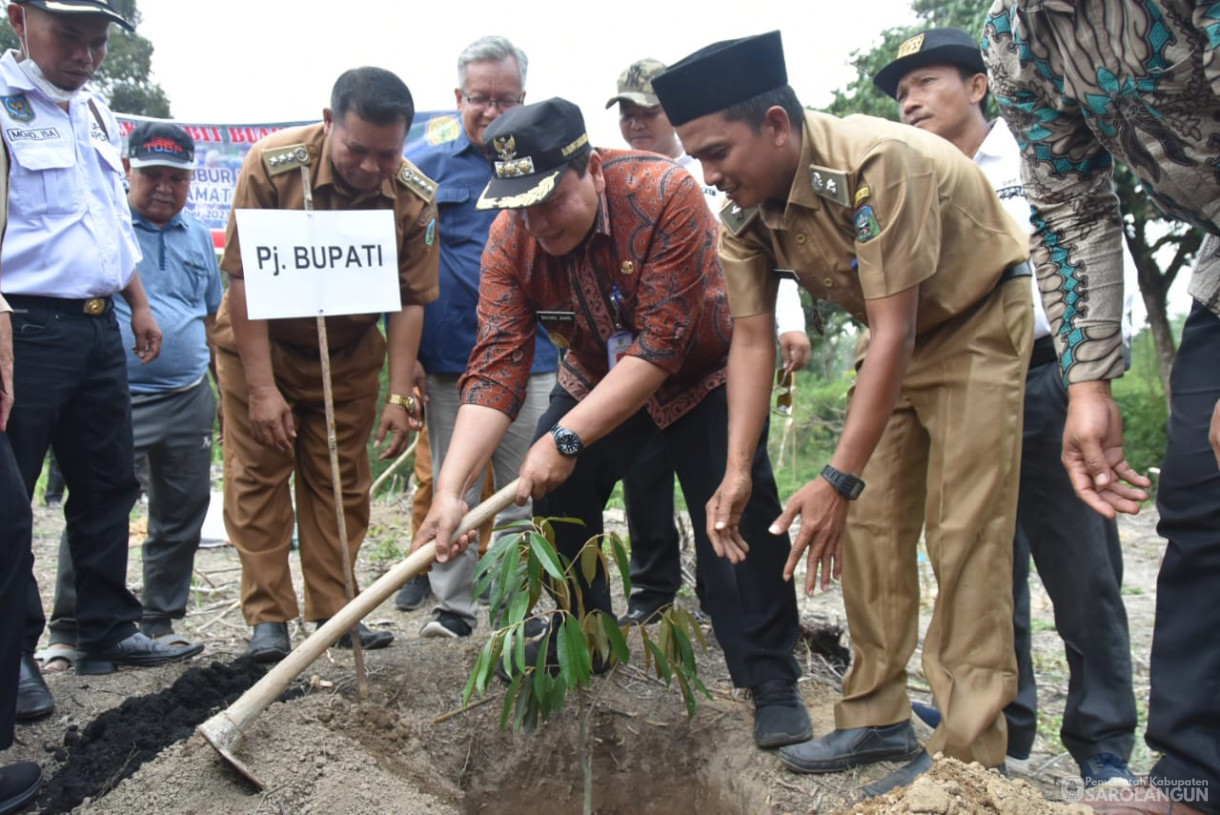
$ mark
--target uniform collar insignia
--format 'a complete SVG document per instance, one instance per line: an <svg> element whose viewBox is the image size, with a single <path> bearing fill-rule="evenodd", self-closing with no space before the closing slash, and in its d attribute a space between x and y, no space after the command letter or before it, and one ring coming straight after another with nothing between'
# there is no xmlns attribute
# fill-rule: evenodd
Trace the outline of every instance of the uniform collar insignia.
<svg viewBox="0 0 1220 815"><path fill-rule="evenodd" d="M848 206L850 202L847 186L846 174L832 169L810 164L809 169L811 187L816 194L844 206Z"/></svg>

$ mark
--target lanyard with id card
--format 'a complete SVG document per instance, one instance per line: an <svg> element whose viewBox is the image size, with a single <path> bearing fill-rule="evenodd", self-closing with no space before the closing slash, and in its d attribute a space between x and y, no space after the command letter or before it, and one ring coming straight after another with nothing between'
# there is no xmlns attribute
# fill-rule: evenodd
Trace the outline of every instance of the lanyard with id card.
<svg viewBox="0 0 1220 815"><path fill-rule="evenodd" d="M607 352L608 370L612 370L634 342L634 334L624 329L622 322L623 299L620 291L616 285L611 288L610 300L613 311L615 331L610 335L607 341Z"/></svg>

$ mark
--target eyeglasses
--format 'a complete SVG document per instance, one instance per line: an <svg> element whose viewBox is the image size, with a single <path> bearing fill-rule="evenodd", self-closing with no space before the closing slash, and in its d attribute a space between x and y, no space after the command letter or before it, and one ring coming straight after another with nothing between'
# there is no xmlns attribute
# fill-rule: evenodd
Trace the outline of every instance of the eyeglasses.
<svg viewBox="0 0 1220 815"><path fill-rule="evenodd" d="M481 109L485 109L493 106L498 108L502 112L520 105L523 101L523 97L513 98L497 98L482 96L470 96L463 91L462 95L468 104Z"/></svg>

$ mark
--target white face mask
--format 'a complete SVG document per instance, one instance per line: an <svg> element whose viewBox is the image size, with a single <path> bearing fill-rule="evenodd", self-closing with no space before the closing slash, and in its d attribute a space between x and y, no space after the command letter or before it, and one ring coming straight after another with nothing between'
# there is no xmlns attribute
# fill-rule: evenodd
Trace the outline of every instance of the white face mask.
<svg viewBox="0 0 1220 815"><path fill-rule="evenodd" d="M31 82L54 103L59 104L69 103L79 98L83 91L83 87L75 90L67 90L60 87L48 79L41 68L32 57L25 32L26 24L24 9L22 9L23 21L21 43L26 58L16 64Z"/></svg>

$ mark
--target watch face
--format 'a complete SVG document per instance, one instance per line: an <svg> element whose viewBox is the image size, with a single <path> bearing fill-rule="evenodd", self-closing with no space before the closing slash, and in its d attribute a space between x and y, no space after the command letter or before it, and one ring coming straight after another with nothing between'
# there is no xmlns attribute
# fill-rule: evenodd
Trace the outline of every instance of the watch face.
<svg viewBox="0 0 1220 815"><path fill-rule="evenodd" d="M558 451L563 455L569 457L575 456L581 452L583 446L577 434L562 427L556 426L552 431Z"/></svg>

